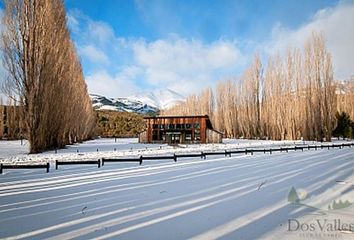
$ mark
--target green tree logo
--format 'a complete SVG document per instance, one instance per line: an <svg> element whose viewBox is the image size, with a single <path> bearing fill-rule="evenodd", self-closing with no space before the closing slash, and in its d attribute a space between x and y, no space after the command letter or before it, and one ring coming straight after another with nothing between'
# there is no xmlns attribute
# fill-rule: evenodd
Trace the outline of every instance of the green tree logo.
<svg viewBox="0 0 354 240"><path fill-rule="evenodd" d="M300 199L295 188L293 187L292 187L288 195L288 202L295 203L293 204L298 203L300 202Z"/></svg>
<svg viewBox="0 0 354 240"><path fill-rule="evenodd" d="M337 203L336 200L334 200L332 204L328 205L328 210L334 210L346 208L352 205L352 203L350 203L347 199L344 203L342 200L339 200Z"/></svg>

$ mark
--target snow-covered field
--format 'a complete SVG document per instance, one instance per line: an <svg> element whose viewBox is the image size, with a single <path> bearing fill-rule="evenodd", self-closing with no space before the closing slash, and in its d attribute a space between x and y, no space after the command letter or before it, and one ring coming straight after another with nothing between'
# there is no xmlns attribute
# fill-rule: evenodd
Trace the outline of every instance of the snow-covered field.
<svg viewBox="0 0 354 240"><path fill-rule="evenodd" d="M170 160L160 161L146 161L140 166L136 163L108 163L103 167L79 165L71 166L60 166L59 171L52 168L50 173L40 170L6 170L0 177L0 238L19 239L215 239L354 239L354 219L354 148L346 148L340 149L309 150L285 153L245 155L233 155L232 157L208 156L206 160L198 158L181 159L176 163ZM224 144L185 146L178 148L162 145L140 145L133 139L121 139L116 143L111 139L100 139L69 147L65 149L36 155L26 155L26 146L20 146L19 142L0 142L0 157L2 162L27 161L51 161L56 159L91 158L96 159L103 156L162 154L177 152L272 146L290 144L295 142L250 141L246 140L226 140ZM288 198L293 186L299 201L295 203L288 202L295 196Z"/></svg>

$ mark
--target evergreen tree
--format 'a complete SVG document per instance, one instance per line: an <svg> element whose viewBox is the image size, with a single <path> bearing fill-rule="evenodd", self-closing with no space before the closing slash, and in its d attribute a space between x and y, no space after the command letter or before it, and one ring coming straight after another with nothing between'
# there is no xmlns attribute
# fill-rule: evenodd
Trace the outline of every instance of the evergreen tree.
<svg viewBox="0 0 354 240"><path fill-rule="evenodd" d="M340 112L342 113L337 112L336 115L337 122L337 126L334 130L333 132L333 136L338 137L348 138L352 138L353 136L353 121L351 120L349 115L345 112Z"/></svg>

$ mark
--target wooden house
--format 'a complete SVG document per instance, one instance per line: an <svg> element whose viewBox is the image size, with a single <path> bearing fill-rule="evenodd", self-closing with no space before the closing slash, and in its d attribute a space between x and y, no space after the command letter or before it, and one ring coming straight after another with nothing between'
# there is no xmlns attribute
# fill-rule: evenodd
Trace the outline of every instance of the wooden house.
<svg viewBox="0 0 354 240"><path fill-rule="evenodd" d="M146 129L139 134L139 143L166 143L170 144L187 143L187 144L194 143L222 143L222 133L219 132L213 129L212 123L207 115L198 115L196 116L168 116L146 117L144 119L146 123Z"/></svg>

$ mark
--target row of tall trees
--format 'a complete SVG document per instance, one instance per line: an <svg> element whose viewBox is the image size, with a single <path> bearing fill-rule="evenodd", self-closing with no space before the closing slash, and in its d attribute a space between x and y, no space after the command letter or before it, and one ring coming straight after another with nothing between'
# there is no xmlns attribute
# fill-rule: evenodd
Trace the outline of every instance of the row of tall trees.
<svg viewBox="0 0 354 240"><path fill-rule="evenodd" d="M344 111L354 115L354 85L348 82L339 84L333 80L333 71L331 55L326 48L324 35L320 33L313 33L311 38L307 40L302 50L298 49L290 49L283 55L270 56L267 61L267 65L263 68L259 55L255 56L253 61L239 79L230 79L219 82L215 90L207 89L200 94L188 97L186 102L180 104L161 113L166 115L177 114L207 114L211 117L215 128L225 133L226 137L265 138L277 140L290 139L321 140L330 140L336 122L335 115L337 111ZM338 85L342 88L339 93Z"/></svg>
<svg viewBox="0 0 354 240"><path fill-rule="evenodd" d="M14 96L21 109L24 127L24 133L30 144L30 152L34 153L53 148L59 148L72 143L90 138L94 134L95 118L92 106L84 79L80 62L69 33L67 25L65 8L62 0L5 0L5 12L2 22L4 29L1 34L1 41L3 53L3 61L8 73L3 89L8 95Z"/></svg>

